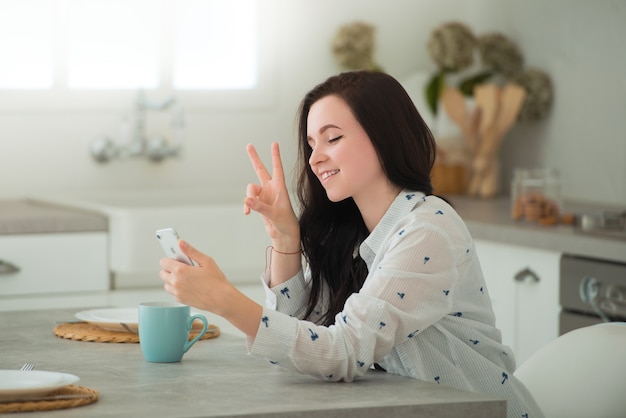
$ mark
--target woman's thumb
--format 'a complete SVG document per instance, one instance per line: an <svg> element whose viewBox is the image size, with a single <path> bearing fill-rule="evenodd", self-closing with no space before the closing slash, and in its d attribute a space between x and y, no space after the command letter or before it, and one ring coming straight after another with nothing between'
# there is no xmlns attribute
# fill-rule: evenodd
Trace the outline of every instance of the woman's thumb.
<svg viewBox="0 0 626 418"><path fill-rule="evenodd" d="M204 256L205 255L187 242L181 239L179 241L179 245L184 254L191 258L193 260L197 262L201 261L201 260Z"/></svg>

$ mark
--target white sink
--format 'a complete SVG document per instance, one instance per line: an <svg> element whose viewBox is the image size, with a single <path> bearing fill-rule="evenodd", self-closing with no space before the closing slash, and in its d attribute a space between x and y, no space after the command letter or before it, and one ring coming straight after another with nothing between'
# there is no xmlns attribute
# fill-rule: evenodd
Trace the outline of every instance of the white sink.
<svg viewBox="0 0 626 418"><path fill-rule="evenodd" d="M164 255L155 235L155 230L167 227L174 227L181 237L203 252L213 257L232 283L257 283L265 265L265 249L269 242L262 221L257 214L243 215L243 194L212 194L199 189L180 190L176 189L138 189L134 190L112 190L70 193L52 196L40 195L31 197L32 200L97 212L107 216L109 223L109 262L114 288L152 287L163 285L158 277L159 261Z"/></svg>

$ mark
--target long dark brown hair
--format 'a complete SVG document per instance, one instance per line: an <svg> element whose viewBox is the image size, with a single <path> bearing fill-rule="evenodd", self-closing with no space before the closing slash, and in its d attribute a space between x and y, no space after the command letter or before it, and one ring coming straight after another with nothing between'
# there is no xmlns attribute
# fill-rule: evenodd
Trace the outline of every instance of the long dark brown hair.
<svg viewBox="0 0 626 418"><path fill-rule="evenodd" d="M337 96L346 102L356 119L368 135L376 151L384 172L393 185L427 194L433 194L430 174L436 154L435 142L430 130L401 84L387 73L371 71L354 71L332 76L309 92L302 101L298 113L299 146L297 192L301 213L299 219L303 252L312 276L312 281L306 316L310 316L322 295L324 281L328 287L328 309L318 322L327 325L333 324L335 315L342 310L347 298L361 288L368 272L365 262L355 252L369 233L352 197L336 203L331 201L309 165L309 159L312 152L307 139L307 118L312 105L320 99L330 95Z"/></svg>

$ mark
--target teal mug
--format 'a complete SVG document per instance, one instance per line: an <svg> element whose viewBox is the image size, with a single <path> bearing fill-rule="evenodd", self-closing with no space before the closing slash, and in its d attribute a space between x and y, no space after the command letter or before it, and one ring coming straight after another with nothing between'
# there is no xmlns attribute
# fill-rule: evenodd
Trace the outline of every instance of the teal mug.
<svg viewBox="0 0 626 418"><path fill-rule="evenodd" d="M150 362L168 363L181 361L184 354L207 332L208 322L206 317L199 314L191 316L189 306L172 302L147 302L139 304L138 318L139 338L141 349L145 359ZM192 339L188 340L194 319L202 320L203 326L202 331Z"/></svg>

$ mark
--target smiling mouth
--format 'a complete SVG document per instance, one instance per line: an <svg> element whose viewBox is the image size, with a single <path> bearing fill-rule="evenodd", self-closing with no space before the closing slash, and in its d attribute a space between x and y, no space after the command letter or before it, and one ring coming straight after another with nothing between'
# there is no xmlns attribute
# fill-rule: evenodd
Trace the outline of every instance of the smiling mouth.
<svg viewBox="0 0 626 418"><path fill-rule="evenodd" d="M340 171L338 170L332 170L330 171L322 172L321 177L323 181L336 174Z"/></svg>

